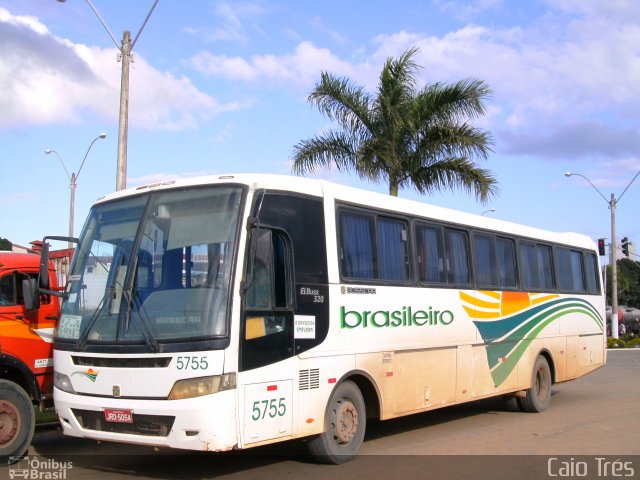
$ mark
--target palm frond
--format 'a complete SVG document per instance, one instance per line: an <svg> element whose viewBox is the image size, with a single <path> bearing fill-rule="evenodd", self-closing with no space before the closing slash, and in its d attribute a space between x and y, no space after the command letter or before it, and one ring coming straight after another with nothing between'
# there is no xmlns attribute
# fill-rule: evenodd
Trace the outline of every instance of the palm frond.
<svg viewBox="0 0 640 480"><path fill-rule="evenodd" d="M367 128L371 124L370 113L371 109L370 105L371 100L362 87L352 85L348 79L339 78L323 71L320 81L308 96L308 101L316 105L322 114L331 120L335 121L342 127L353 131L357 129Z"/></svg>
<svg viewBox="0 0 640 480"><path fill-rule="evenodd" d="M465 79L453 84L436 83L417 90L419 68L414 59L419 50L411 47L397 58L387 58L380 75L376 96L369 96L362 87L352 84L349 80L323 72L320 80L308 97L309 102L315 104L323 115L338 124L338 129L298 143L294 148L292 170L299 175L335 165L341 171L352 171L362 178L388 182L390 193L395 195L400 187L413 187L423 194L445 189L461 189L474 194L482 203L497 193L497 182L489 171L478 167L473 160L486 160L491 152L492 140L490 134L474 126L470 122L486 113L485 103L491 96L491 89L481 80Z"/></svg>
<svg viewBox="0 0 640 480"><path fill-rule="evenodd" d="M497 195L498 191L497 181L490 171L478 167L472 162L465 158L450 158L438 161L420 168L402 181L404 185L408 179L420 193L429 193L445 189L461 189L470 194L474 194L480 203L485 204L490 199Z"/></svg>

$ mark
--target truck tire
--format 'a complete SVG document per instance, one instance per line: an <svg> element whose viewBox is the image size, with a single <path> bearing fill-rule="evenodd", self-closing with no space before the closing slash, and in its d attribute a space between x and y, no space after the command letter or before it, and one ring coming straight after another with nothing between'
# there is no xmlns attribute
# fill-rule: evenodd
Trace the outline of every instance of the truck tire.
<svg viewBox="0 0 640 480"><path fill-rule="evenodd" d="M334 391L330 399L325 416L325 432L314 438L307 443L308 450L319 463L336 464L344 463L354 458L363 443L366 425L366 410L364 400L360 391L356 384L350 381L343 381Z"/></svg>
<svg viewBox="0 0 640 480"><path fill-rule="evenodd" d="M532 374L531 386L526 392L525 397L518 399L520 408L525 412L538 413L545 411L550 404L552 380L551 373L547 359L541 355L536 360Z"/></svg>
<svg viewBox="0 0 640 480"><path fill-rule="evenodd" d="M16 384L7 380L0 380L0 464L6 465L12 461L12 457L19 457L25 454L33 437L35 426L35 412L30 398L23 388Z"/></svg>

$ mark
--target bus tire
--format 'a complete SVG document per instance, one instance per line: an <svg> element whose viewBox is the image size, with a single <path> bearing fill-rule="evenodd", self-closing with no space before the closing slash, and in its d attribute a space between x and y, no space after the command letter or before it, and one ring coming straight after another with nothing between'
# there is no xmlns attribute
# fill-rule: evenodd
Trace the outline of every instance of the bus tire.
<svg viewBox="0 0 640 480"><path fill-rule="evenodd" d="M366 426L366 410L363 397L357 385L350 381L343 381L334 391L330 399L325 416L325 432L306 443L310 453L319 463L334 464L342 464L354 458L362 445L364 438Z"/></svg>
<svg viewBox="0 0 640 480"><path fill-rule="evenodd" d="M6 380L0 380L0 463L5 465L14 457L19 457L25 454L31 442L35 427L35 412L30 398L24 389L17 384Z"/></svg>
<svg viewBox="0 0 640 480"><path fill-rule="evenodd" d="M540 354L536 360L532 374L532 379L531 386L526 392L525 396L518 399L521 408L524 412L539 413L545 411L549 405L551 396L551 390L552 382L551 373L547 359Z"/></svg>

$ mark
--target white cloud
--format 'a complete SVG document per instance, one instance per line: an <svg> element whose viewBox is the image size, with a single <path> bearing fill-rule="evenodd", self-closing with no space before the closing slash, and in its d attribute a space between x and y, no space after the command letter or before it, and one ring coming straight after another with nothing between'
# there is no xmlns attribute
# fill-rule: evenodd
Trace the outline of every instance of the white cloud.
<svg viewBox="0 0 640 480"><path fill-rule="evenodd" d="M445 11L458 18L469 18L474 16L481 12L494 10L503 6L505 0L476 0L471 2L467 0L463 1L457 0L434 0L434 4L444 11Z"/></svg>
<svg viewBox="0 0 640 480"><path fill-rule="evenodd" d="M347 62L328 49L319 47L308 41L301 41L290 54L255 56L249 59L212 54L204 50L190 59L191 66L205 75L248 82L271 81L308 91L318 79L320 71L328 71L340 76L346 76L369 89L375 88L381 66L388 57L397 55L411 46L418 46L422 50L417 60L421 67L424 81L455 81L467 77L482 78L493 88L495 101L503 115L499 120L515 127L534 124L552 119L571 122L604 108L612 108L620 114L637 111L640 104L636 86L640 83L640 24L629 19L626 23L614 22L610 17L594 15L599 11L590 8L588 16L580 10L571 17L543 18L537 23L521 27L495 28L471 24L441 36L402 31L373 38L376 50L359 63ZM500 6L500 1L476 4L483 8Z"/></svg>
<svg viewBox="0 0 640 480"><path fill-rule="evenodd" d="M0 206L9 207L19 207L25 203L30 201L37 197L31 193L25 193L23 192L10 195L0 195Z"/></svg>
<svg viewBox="0 0 640 480"><path fill-rule="evenodd" d="M117 61L118 49L104 49L78 44L54 36L34 18L13 16L5 9L0 9L0 128L9 128L24 125L46 125L68 122L80 122L87 113L116 122L119 114L121 66ZM190 79L154 69L143 57L134 54L130 72L130 127L173 130L195 128L202 120L219 113L246 108L248 104L239 102L222 103L197 89Z"/></svg>
<svg viewBox="0 0 640 480"><path fill-rule="evenodd" d="M214 13L217 19L215 28L205 27L187 27L184 29L186 33L198 37L205 42L218 42L220 41L238 43L247 43L249 40L249 31L260 30L256 23L268 10L257 4L245 2L220 2L214 5Z"/></svg>
<svg viewBox="0 0 640 480"><path fill-rule="evenodd" d="M582 9L573 2L566 0L563 7L575 7L571 17L547 15L534 24L515 28L491 28L471 24L442 36L427 36L404 32L378 36L375 41L380 45L375 55L396 56L410 46L417 45L422 51L416 62L423 67L423 78L428 81L454 81L468 76L485 80L494 91L492 104L497 108L492 112L493 130L511 131L508 148L514 153L530 153L532 145L540 142L539 149L549 148L549 155L555 147L555 156L570 154L573 158L588 153L585 144L596 146L595 155L610 155L612 148L603 139L616 137L619 147L627 152L632 145L637 145L637 131L624 141L632 126L637 125L637 112L640 108L637 86L640 81L640 8L621 1L615 3L617 8L627 4L629 16L624 19L621 8L606 16L603 9ZM580 133L574 126L600 118L600 125ZM527 141L518 147L518 130L528 133L519 139ZM558 136L562 131L573 133L564 140ZM591 133L595 136L581 141L581 137ZM553 142L549 143L548 135L554 135Z"/></svg>
<svg viewBox="0 0 640 480"><path fill-rule="evenodd" d="M396 56L410 47L419 46L420 54L415 60L422 66L421 75L425 82L456 81L469 76L487 81L494 93L484 128L509 133L502 140L497 139L497 150L531 154L534 150L549 157L609 156L629 151L636 141L618 142L618 148L612 148L606 141L613 139L623 140L636 120L640 102L636 86L640 84L640 9L622 0L615 1L611 11L571 0L563 0L558 6L520 26L498 27L470 24L440 36L403 31L378 36L372 39L375 50L358 63L347 62L328 49L319 47L308 41L299 42L292 53L281 55L263 55L250 58L218 56L203 51L191 59L192 67L205 75L255 83L268 81L306 92L318 81L320 71L328 71L339 76L344 76L372 91L376 88L380 68L388 57ZM480 10L498 9L503 2L490 0L473 4ZM580 142L580 136L587 134L592 134L588 142ZM595 150L585 149L587 144Z"/></svg>
<svg viewBox="0 0 640 480"><path fill-rule="evenodd" d="M506 153L518 153L530 155L539 158L546 158L570 160L575 157L584 158L599 158L603 157L618 158L629 156L640 151L640 137L636 129L630 128L611 127L601 122L589 121L582 121L564 125L553 125L552 128L525 133L517 131L505 131L500 133L504 143L502 150Z"/></svg>
<svg viewBox="0 0 640 480"><path fill-rule="evenodd" d="M1 7L0 8L0 22L7 23L16 26L25 26L37 33L41 35L49 34L49 32L46 26L39 21L36 17L30 16L15 16L11 15L9 11Z"/></svg>
<svg viewBox="0 0 640 480"><path fill-rule="evenodd" d="M313 43L305 41L298 44L293 53L284 56L268 55L253 56L250 61L237 57L232 57L213 55L208 52L201 52L190 59L190 63L193 68L201 73L209 76L251 82L266 80L276 83L289 85L297 89L307 90L318 80L321 71L328 71L338 75L357 76L357 67L340 59L328 49L316 47Z"/></svg>

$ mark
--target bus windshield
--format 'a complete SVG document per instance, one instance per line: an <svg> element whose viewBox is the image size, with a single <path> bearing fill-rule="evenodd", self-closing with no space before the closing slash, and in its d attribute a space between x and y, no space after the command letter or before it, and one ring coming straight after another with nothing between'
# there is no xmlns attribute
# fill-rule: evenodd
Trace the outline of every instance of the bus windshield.
<svg viewBox="0 0 640 480"><path fill-rule="evenodd" d="M159 343L225 337L228 333L227 311L242 192L241 187L221 186L152 193L97 205L91 210L80 239L80 245L74 259L56 340L81 345L94 343L145 344L157 351Z"/></svg>

